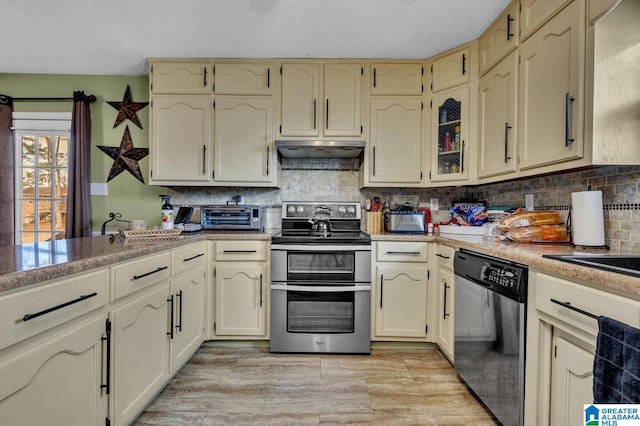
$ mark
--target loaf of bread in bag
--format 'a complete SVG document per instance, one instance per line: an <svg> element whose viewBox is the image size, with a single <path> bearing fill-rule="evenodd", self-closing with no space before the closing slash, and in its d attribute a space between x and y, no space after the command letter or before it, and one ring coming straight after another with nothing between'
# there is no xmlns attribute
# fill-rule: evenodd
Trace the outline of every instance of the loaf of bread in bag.
<svg viewBox="0 0 640 426"><path fill-rule="evenodd" d="M555 211L524 211L526 212L516 213L501 219L498 223L499 228L504 231L508 231L513 229L530 226L551 225L561 224L563 221L559 213Z"/></svg>
<svg viewBox="0 0 640 426"><path fill-rule="evenodd" d="M564 242L569 241L566 225L562 224L556 225L543 225L522 227L509 230L506 235L511 240L523 243L553 241Z"/></svg>

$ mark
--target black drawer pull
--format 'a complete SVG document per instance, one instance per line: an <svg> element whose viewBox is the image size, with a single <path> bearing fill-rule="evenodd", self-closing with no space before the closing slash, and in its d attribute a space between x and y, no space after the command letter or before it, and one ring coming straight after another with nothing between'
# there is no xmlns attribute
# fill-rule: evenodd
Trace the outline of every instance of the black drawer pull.
<svg viewBox="0 0 640 426"><path fill-rule="evenodd" d="M257 250L225 250L222 252L227 253L257 253Z"/></svg>
<svg viewBox="0 0 640 426"><path fill-rule="evenodd" d="M97 295L97 292L95 292L86 295L82 295L76 299L72 300L56 306L49 308L33 314L25 314L21 320L25 322L32 319L49 313L79 302L86 300Z"/></svg>
<svg viewBox="0 0 640 426"><path fill-rule="evenodd" d="M551 302L559 305L589 317L591 318L598 319L598 316L589 312L576 307L572 306L570 302L563 302L556 299L550 299Z"/></svg>
<svg viewBox="0 0 640 426"><path fill-rule="evenodd" d="M187 262L195 259L199 257L204 256L204 253L200 253L191 257L183 259L183 262Z"/></svg>
<svg viewBox="0 0 640 426"><path fill-rule="evenodd" d="M384 254L395 255L419 255L422 253L418 251L388 251Z"/></svg>
<svg viewBox="0 0 640 426"><path fill-rule="evenodd" d="M450 256L445 256L441 254L437 253L436 252L436 256L440 257L444 259L450 259Z"/></svg>
<svg viewBox="0 0 640 426"><path fill-rule="evenodd" d="M132 279L133 280L137 280L156 273L162 271L169 268L167 267L169 266L165 266L163 267L159 267L155 270L151 271L141 275L134 275Z"/></svg>

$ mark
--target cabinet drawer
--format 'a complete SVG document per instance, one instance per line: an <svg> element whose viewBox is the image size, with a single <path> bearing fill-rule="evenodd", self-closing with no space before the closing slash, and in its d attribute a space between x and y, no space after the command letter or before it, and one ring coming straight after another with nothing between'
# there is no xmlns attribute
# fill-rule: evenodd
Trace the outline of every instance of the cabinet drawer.
<svg viewBox="0 0 640 426"><path fill-rule="evenodd" d="M177 62L156 62L151 65L151 89L154 94L196 94L201 93L206 94L211 92L211 85L213 78L211 74L212 69L211 64L206 63L188 62L183 63Z"/></svg>
<svg viewBox="0 0 640 426"><path fill-rule="evenodd" d="M171 260L171 253L169 251L146 257L118 265L111 268L112 279L111 300L115 300L169 278L171 274L170 264Z"/></svg>
<svg viewBox="0 0 640 426"><path fill-rule="evenodd" d="M428 262L428 243L424 242L377 242L377 261L411 262Z"/></svg>
<svg viewBox="0 0 640 426"><path fill-rule="evenodd" d="M486 71L494 65L509 52L519 44L519 3L516 2L507 8L479 40L479 52L480 70L481 74Z"/></svg>
<svg viewBox="0 0 640 426"><path fill-rule="evenodd" d="M535 30L573 0L521 0L520 17L521 35L522 39L526 38Z"/></svg>
<svg viewBox="0 0 640 426"><path fill-rule="evenodd" d="M216 241L215 248L215 260L220 261L243 261L247 260L258 261L267 261L267 243L264 241Z"/></svg>
<svg viewBox="0 0 640 426"><path fill-rule="evenodd" d="M536 273L534 282L529 285L535 285L535 307L540 311L559 319L594 335L598 334L598 324L597 320L558 304L551 301L551 299L569 303L574 307L596 315L609 317L630 325L634 327L640 327L640 303L623 297L585 286L560 278L541 273Z"/></svg>
<svg viewBox="0 0 640 426"><path fill-rule="evenodd" d="M203 266L206 260L206 242L201 242L177 249L173 250L171 255L172 257L172 275L176 275L190 269Z"/></svg>
<svg viewBox="0 0 640 426"><path fill-rule="evenodd" d="M80 274L0 297L0 350L4 348L38 334L77 317L105 306L108 301L108 281L109 277L107 268L95 271Z"/></svg>
<svg viewBox="0 0 640 426"><path fill-rule="evenodd" d="M470 61L470 48L465 48L451 53L434 60L432 70L432 88L433 92L439 91L466 83L470 82L470 70L472 69Z"/></svg>
<svg viewBox="0 0 640 426"><path fill-rule="evenodd" d="M214 68L215 76L215 94L245 95L269 95L274 93L275 83L275 77L273 71L273 64L267 63L217 63Z"/></svg>
<svg viewBox="0 0 640 426"><path fill-rule="evenodd" d="M453 247L442 245L438 245L436 253L436 258L438 262L438 266L441 268L447 268L453 271L453 265L455 250Z"/></svg>
<svg viewBox="0 0 640 426"><path fill-rule="evenodd" d="M375 63L371 65L370 92L371 95L421 95L423 92L423 65L420 63L402 63L398 64L390 63Z"/></svg>

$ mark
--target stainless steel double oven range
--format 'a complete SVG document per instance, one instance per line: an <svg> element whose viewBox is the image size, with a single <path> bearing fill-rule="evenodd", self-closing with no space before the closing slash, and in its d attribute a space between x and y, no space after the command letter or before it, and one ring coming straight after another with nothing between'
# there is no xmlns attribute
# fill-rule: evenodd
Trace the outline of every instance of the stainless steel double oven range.
<svg viewBox="0 0 640 426"><path fill-rule="evenodd" d="M371 245L370 236L360 230L361 216L361 205L355 202L282 202L282 231L272 237L271 252L271 331L270 352L370 353Z"/></svg>

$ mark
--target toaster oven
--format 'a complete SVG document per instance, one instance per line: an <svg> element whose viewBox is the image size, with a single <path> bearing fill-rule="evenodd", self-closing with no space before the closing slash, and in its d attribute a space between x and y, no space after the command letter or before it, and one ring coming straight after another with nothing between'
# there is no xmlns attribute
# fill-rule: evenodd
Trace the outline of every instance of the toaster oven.
<svg viewBox="0 0 640 426"><path fill-rule="evenodd" d="M262 224L264 208L259 206L241 205L211 205L201 207L201 220L202 228L206 230L262 230Z"/></svg>

